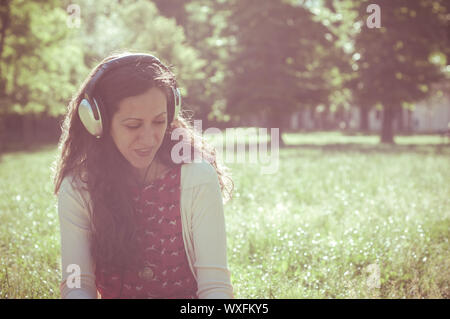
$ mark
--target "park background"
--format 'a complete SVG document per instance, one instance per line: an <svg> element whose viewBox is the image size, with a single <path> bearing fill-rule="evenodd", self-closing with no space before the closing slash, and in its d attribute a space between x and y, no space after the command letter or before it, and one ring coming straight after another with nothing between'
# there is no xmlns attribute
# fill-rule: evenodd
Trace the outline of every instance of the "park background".
<svg viewBox="0 0 450 319"><path fill-rule="evenodd" d="M246 135L246 128L280 128L280 162L277 174L262 175L258 163L225 163L231 170L235 186L233 199L225 205L229 263L236 298L449 298L450 256L448 243L450 222L450 2L443 0L379 0L375 1L289 0L153 0L42 1L0 0L0 298L59 298L59 283L61 276L59 227L51 168L56 157L61 122L68 103L92 67L109 54L123 50L152 52L172 66L182 92L185 112L202 121L202 127L235 128L243 131L239 142L246 144L265 142ZM374 11L367 10L369 4L377 4L380 11L379 28Z"/></svg>

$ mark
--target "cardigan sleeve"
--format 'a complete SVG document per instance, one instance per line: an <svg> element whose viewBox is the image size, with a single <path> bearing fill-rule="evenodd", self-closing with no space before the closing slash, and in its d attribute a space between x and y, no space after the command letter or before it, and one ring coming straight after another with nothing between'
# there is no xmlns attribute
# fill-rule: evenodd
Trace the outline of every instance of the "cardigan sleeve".
<svg viewBox="0 0 450 319"><path fill-rule="evenodd" d="M97 291L95 283L95 275L93 261L90 252L90 221L86 204L79 192L75 190L70 182L70 177L66 176L62 182L58 194L58 213L60 225L61 247L62 280L60 286L61 299L93 299L97 298Z"/></svg>
<svg viewBox="0 0 450 319"><path fill-rule="evenodd" d="M194 187L193 191L192 206L192 227L195 258L194 268L197 274L198 293L198 297L202 299L211 299L234 298L233 289L227 264L227 255L226 234L223 203L217 174L214 170L210 175L207 183L203 183Z"/></svg>

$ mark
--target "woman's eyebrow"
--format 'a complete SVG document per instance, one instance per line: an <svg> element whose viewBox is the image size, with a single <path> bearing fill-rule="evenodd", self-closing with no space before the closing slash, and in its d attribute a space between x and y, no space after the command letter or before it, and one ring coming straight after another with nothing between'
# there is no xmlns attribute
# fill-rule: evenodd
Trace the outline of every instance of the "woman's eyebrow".
<svg viewBox="0 0 450 319"><path fill-rule="evenodd" d="M121 121L122 122L124 122L128 120L137 120L141 121L144 119L138 118L128 117L130 118L127 118ZM159 114L154 117L155 118L156 118L168 112L163 112Z"/></svg>

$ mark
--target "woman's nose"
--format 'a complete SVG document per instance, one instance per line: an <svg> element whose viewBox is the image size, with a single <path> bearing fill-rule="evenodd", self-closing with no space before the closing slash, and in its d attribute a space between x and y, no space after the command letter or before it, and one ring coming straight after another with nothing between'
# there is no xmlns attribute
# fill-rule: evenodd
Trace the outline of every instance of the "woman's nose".
<svg viewBox="0 0 450 319"><path fill-rule="evenodd" d="M156 135L156 130L150 125L145 126L145 124L143 130L142 129L140 133L139 140L145 145L150 147L155 145L156 143L157 138Z"/></svg>

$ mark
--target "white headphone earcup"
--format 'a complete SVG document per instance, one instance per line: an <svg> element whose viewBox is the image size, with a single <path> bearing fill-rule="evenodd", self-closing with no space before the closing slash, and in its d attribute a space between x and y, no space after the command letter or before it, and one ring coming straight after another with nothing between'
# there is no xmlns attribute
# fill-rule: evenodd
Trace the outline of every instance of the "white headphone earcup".
<svg viewBox="0 0 450 319"><path fill-rule="evenodd" d="M78 107L78 112L80 119L82 123L90 134L100 138L102 134L102 123L101 114L98 107L97 102L93 99L94 105L92 106L87 99L83 99L80 103ZM94 112L99 115L97 120L95 115L94 117ZM97 109L93 110L93 108L94 107Z"/></svg>

